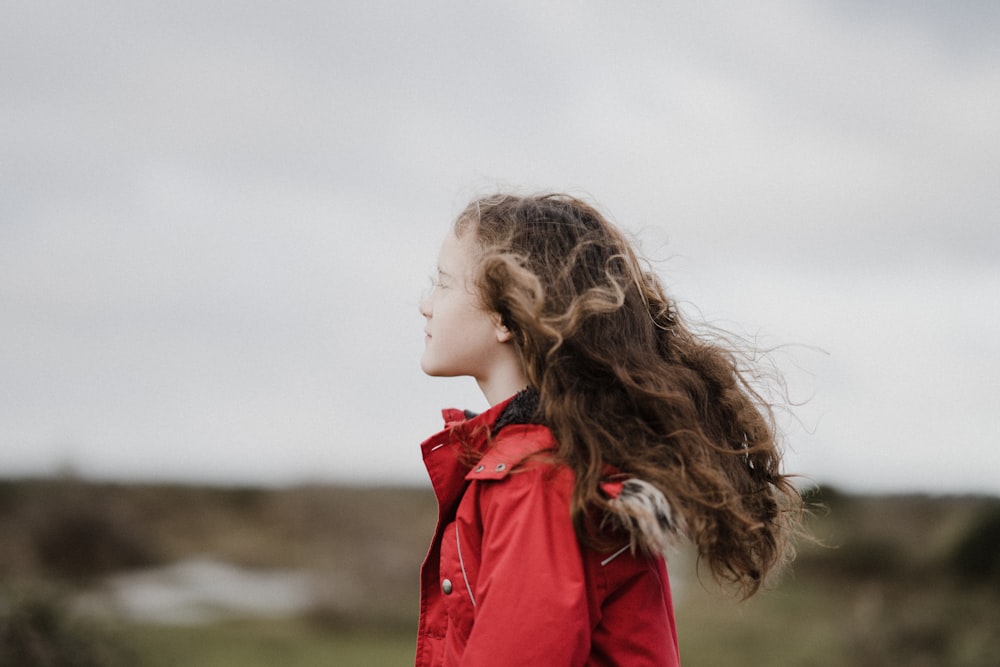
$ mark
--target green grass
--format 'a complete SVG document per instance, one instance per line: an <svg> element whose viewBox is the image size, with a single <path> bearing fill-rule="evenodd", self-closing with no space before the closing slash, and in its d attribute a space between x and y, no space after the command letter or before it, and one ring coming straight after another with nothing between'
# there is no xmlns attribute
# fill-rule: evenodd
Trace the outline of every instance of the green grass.
<svg viewBox="0 0 1000 667"><path fill-rule="evenodd" d="M349 632L320 630L300 621L290 620L261 621L257 620L193 626L133 626L127 631L141 667L318 667L389 667L413 664L416 637L412 633L396 631L382 633L373 630Z"/></svg>
<svg viewBox="0 0 1000 667"><path fill-rule="evenodd" d="M954 667L983 667L995 665L1000 652L1000 613L994 593L944 583L890 582L874 580L866 582L790 582L742 603L704 589L688 590L677 603L677 623L684 667L812 667L856 667L892 665L948 665ZM199 626L127 626L123 629L142 667L271 667L355 666L376 667L412 664L415 638L412 630L400 628L382 631L371 629L350 630L322 628L298 618L285 620L229 622Z"/></svg>

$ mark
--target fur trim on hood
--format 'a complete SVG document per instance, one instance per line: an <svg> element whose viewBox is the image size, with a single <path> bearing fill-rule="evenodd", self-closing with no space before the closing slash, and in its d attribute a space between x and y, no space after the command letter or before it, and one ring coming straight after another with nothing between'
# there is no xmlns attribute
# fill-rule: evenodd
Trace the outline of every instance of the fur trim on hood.
<svg viewBox="0 0 1000 667"><path fill-rule="evenodd" d="M629 534L631 551L643 550L653 553L662 553L675 550L686 536L686 527L682 516L675 512L663 493L651 483L635 478L622 481L620 492L609 501L613 519Z"/></svg>

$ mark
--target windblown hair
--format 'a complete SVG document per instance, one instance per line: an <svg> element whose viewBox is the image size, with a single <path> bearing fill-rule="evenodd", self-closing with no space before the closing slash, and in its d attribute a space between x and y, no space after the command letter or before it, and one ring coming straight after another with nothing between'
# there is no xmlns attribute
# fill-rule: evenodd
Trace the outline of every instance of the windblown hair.
<svg viewBox="0 0 1000 667"><path fill-rule="evenodd" d="M627 238L590 205L570 196L555 194L525 197L501 194L472 201L455 223L456 235L474 234L478 252L472 275L484 307L497 314L512 333L529 381L539 393L539 418L551 428L560 446L556 456L573 470L576 479L571 508L575 529L582 542L601 549L612 546L594 518L612 516L616 508L599 486L610 464L627 477L647 482L660 491L717 579L733 583L748 597L756 592L767 573L787 559L791 550L789 534L798 520L802 497L783 471L771 407L755 390L734 349L694 332L681 318L658 277L639 258Z"/></svg>

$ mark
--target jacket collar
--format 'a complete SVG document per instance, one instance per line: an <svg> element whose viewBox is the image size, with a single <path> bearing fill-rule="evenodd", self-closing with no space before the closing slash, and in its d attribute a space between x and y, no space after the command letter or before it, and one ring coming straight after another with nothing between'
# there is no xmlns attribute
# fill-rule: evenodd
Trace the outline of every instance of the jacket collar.
<svg viewBox="0 0 1000 667"><path fill-rule="evenodd" d="M477 459L488 449L491 433L497 420L514 396L471 418L462 410L448 409L441 411L445 424L445 429L433 435L421 444L422 457L439 505L439 521L452 512L466 484L465 477L469 469L468 458Z"/></svg>
<svg viewBox="0 0 1000 667"><path fill-rule="evenodd" d="M482 413L476 414L456 409L446 409L442 411L445 429L438 436L448 434L448 439L452 442L463 442L465 447L473 451L485 451L490 436L494 431L498 422L517 396L515 395L498 403Z"/></svg>

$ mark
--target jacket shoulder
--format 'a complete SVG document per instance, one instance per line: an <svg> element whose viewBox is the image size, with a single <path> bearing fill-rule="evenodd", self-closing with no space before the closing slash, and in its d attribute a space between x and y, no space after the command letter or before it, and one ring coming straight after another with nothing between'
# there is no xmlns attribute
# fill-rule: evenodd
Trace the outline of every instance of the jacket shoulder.
<svg viewBox="0 0 1000 667"><path fill-rule="evenodd" d="M555 451L557 444L550 430L545 426L534 424L516 424L504 427L497 435L485 454L466 476L466 480L499 480L505 478L513 471L523 467L529 459L536 460L540 463L550 465L555 461L549 457L535 456Z"/></svg>

